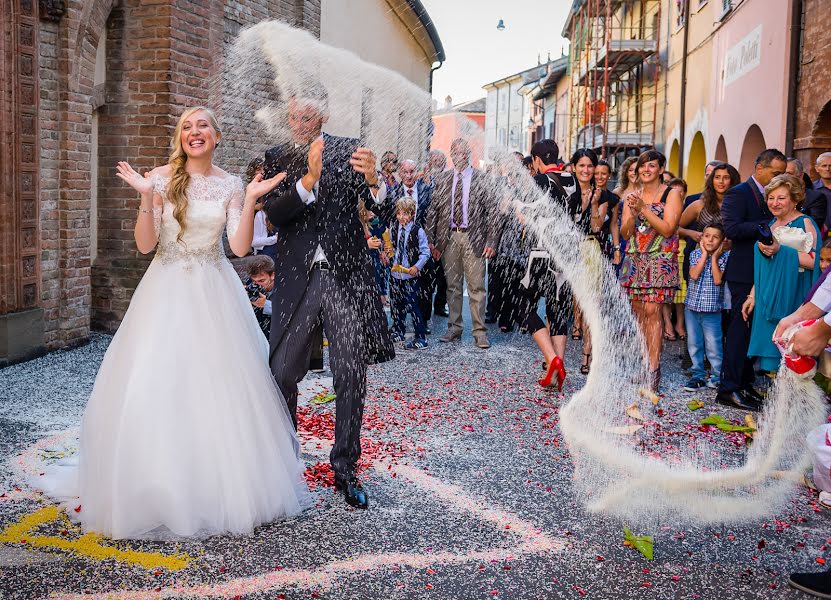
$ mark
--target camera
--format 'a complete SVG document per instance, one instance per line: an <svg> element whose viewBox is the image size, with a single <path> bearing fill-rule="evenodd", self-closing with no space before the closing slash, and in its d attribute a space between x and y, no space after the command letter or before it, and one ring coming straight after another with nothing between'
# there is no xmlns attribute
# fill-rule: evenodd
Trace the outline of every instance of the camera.
<svg viewBox="0 0 831 600"><path fill-rule="evenodd" d="M267 296L267 292L259 285L254 282L247 274L243 280L243 285L245 289L249 299L252 303L260 297L260 295Z"/></svg>
<svg viewBox="0 0 831 600"><path fill-rule="evenodd" d="M766 223L762 223L758 225L757 234L757 241L764 245L768 246L772 244L774 240L772 232L768 224Z"/></svg>

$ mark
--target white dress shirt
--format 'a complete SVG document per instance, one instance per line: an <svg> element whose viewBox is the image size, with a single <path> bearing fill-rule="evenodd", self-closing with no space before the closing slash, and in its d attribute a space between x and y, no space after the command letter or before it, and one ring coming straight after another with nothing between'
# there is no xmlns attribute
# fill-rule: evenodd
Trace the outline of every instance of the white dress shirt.
<svg viewBox="0 0 831 600"><path fill-rule="evenodd" d="M266 223L265 213L262 209L255 214L254 221L254 227L252 243L252 247L255 252L258 253L266 246L270 246L275 244L277 240L277 234L269 235Z"/></svg>
<svg viewBox="0 0 831 600"><path fill-rule="evenodd" d="M296 184L296 190L302 202L308 205L314 203L320 186L316 183L312 191L306 190L302 183L302 180L298 180ZM379 182L380 186L378 192L373 197L377 204L382 204L386 198L386 194L387 190L385 182L379 178ZM324 261L328 262L322 247L318 245L313 257L310 267L318 262ZM355 209L357 213L357 205Z"/></svg>
<svg viewBox="0 0 831 600"><path fill-rule="evenodd" d="M825 279L825 280L815 292L811 298L810 303L826 313L823 319L831 327L831 275Z"/></svg>

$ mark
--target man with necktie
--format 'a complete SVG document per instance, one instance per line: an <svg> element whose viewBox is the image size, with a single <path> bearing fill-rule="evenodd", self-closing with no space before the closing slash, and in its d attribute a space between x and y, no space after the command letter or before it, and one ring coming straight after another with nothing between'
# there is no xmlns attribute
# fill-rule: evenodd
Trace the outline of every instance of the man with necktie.
<svg viewBox="0 0 831 600"><path fill-rule="evenodd" d="M485 260L495 256L495 249L498 245L498 227L492 192L493 182L489 176L471 166L471 149L466 139L458 138L452 142L450 151L453 169L436 175L431 204L427 217L427 234L433 258L442 262L447 280L447 295L449 311L447 332L439 339L444 343L461 339L463 328L462 310L463 300L463 281L466 281L475 345L483 350L490 347L485 324Z"/></svg>
<svg viewBox="0 0 831 600"><path fill-rule="evenodd" d="M376 212L385 201L386 185L377 176L375 155L356 140L320 134L328 116L328 96L323 88L310 88L288 99L288 125L293 141L266 151L265 174L287 172L287 178L266 196L265 209L269 221L280 228L275 274L279 294L273 299L270 344L270 366L296 426L298 383L306 374L314 340L325 329L336 398L335 434L330 459L335 476L335 488L343 491L347 503L358 508L368 508L368 497L355 473L360 453L360 433L366 388L367 365L390 360L395 355L375 282L357 207L359 200Z"/></svg>

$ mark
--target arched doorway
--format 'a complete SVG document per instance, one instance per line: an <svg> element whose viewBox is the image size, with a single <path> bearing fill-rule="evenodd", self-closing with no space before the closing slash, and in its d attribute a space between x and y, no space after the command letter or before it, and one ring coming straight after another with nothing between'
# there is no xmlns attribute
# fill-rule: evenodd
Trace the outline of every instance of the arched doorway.
<svg viewBox="0 0 831 600"><path fill-rule="evenodd" d="M831 101L828 101L819 112L815 120L810 140L810 149L800 151L797 156L802 159L807 170L813 179L817 179L818 175L814 169L817 157L824 152L831 150Z"/></svg>
<svg viewBox="0 0 831 600"><path fill-rule="evenodd" d="M667 169L673 173L677 175L679 172L679 160L680 148L678 140L674 140L671 146L667 165Z"/></svg>
<svg viewBox="0 0 831 600"><path fill-rule="evenodd" d="M726 143L722 134L718 139L715 151L714 159L723 162L728 162L728 156L726 147Z"/></svg>
<svg viewBox="0 0 831 600"><path fill-rule="evenodd" d="M688 187L688 193L691 194L701 192L704 186L704 172L707 161L705 144L702 133L699 131L694 135L690 149L689 158L685 172L685 177Z"/></svg>
<svg viewBox="0 0 831 600"><path fill-rule="evenodd" d="M741 156L738 168L742 178L750 177L754 171L754 165L755 159L766 147L764 136L760 128L756 124L752 124L747 132L742 147Z"/></svg>
<svg viewBox="0 0 831 600"><path fill-rule="evenodd" d="M113 275L115 261L123 258L123 213L123 192L123 186L115 176L112 166L118 160L123 160L125 142L123 138L125 112L122 107L124 93L122 59L124 32L124 9L116 6L110 13L98 34L95 63L93 67L94 79L92 103L93 107L91 136L90 243L92 305L91 310L91 329L113 333L116 310L130 302L117 288Z"/></svg>

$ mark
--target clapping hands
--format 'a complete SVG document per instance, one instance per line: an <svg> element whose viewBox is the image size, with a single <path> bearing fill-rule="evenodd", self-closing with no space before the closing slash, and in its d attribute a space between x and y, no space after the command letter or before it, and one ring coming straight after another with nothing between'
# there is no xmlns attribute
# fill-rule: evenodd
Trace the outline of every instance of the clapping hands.
<svg viewBox="0 0 831 600"><path fill-rule="evenodd" d="M250 198L258 199L271 191L282 181L286 178L287 174L286 172L282 172L269 179L264 179L263 173L258 173L248 185L246 189L246 196Z"/></svg>
<svg viewBox="0 0 831 600"><path fill-rule="evenodd" d="M121 161L117 163L117 171L116 175L141 194L150 194L153 190L153 182L149 177L149 173L145 173L143 176L137 172L125 161Z"/></svg>
<svg viewBox="0 0 831 600"><path fill-rule="evenodd" d="M640 191L638 190L632 192L626 196L626 204L634 214L640 214L644 207L644 202Z"/></svg>

